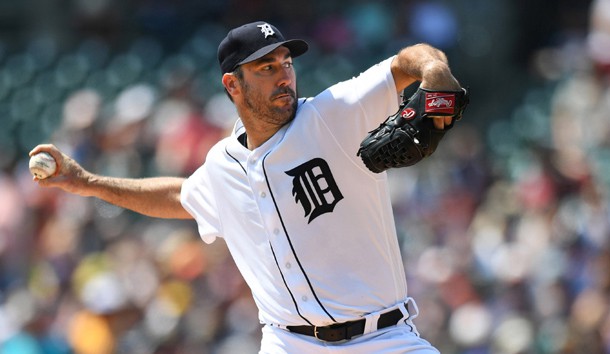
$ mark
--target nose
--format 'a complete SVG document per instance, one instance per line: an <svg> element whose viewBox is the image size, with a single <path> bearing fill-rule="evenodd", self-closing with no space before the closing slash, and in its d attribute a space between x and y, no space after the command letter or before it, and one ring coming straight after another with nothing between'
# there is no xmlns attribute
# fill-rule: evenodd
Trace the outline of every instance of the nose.
<svg viewBox="0 0 610 354"><path fill-rule="evenodd" d="M289 68L282 68L279 72L278 86L280 87L285 86L289 86L292 84L294 77L294 73L291 67L287 67Z"/></svg>

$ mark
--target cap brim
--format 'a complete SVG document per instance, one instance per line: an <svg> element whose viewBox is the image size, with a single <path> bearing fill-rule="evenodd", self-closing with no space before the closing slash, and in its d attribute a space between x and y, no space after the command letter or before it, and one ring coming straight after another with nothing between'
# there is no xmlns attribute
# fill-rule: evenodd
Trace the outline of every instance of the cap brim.
<svg viewBox="0 0 610 354"><path fill-rule="evenodd" d="M309 46L305 41L298 39L291 40L275 43L261 48L244 59L236 64L236 66L248 63L256 60L268 54L277 48L281 46L287 47L290 51L291 57L295 58L303 54L308 50Z"/></svg>

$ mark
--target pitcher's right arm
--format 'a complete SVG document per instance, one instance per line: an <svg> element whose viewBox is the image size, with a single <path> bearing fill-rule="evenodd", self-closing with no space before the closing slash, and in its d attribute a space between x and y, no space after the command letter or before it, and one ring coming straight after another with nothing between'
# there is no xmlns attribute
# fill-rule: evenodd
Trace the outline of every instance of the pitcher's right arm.
<svg viewBox="0 0 610 354"><path fill-rule="evenodd" d="M182 184L185 179L178 177L155 177L138 179L130 178L120 178L97 175L86 170L74 160L63 153L52 144L42 144L37 146L30 152L30 156L40 152L47 152L53 156L57 164L57 170L55 174L45 179L34 179L41 187L56 187L70 193L82 196L90 196L98 198L114 205L134 211L144 215L161 218L192 219L191 215L184 209L180 201L180 195Z"/></svg>

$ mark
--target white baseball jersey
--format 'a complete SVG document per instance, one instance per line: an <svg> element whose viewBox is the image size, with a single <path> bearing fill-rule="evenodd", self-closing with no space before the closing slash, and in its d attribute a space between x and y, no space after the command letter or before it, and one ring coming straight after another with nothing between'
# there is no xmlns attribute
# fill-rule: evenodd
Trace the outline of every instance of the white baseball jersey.
<svg viewBox="0 0 610 354"><path fill-rule="evenodd" d="M201 237L210 244L217 237L223 237L258 306L260 322L272 325L324 325L358 319L365 314L382 310L407 299L407 287L390 201L386 173L370 173L356 154L363 137L398 109L398 97L390 69L391 57L354 78L334 85L313 98L300 99L295 119L283 127L260 147L250 151L237 140L245 131L242 124L238 121L231 136L222 140L211 149L204 165L186 180L182 188L182 204L196 219Z"/></svg>

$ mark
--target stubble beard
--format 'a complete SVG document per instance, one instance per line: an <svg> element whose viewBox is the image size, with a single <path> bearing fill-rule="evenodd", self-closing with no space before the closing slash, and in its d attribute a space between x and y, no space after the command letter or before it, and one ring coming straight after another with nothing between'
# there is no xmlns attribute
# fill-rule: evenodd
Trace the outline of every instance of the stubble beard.
<svg viewBox="0 0 610 354"><path fill-rule="evenodd" d="M270 96L273 97L282 94L287 94L291 96L293 100L292 104L288 109L284 107L279 107L272 105L270 99L262 96L259 91L252 90L250 86L247 83L243 82L244 102L246 106L252 114L262 121L273 125L282 126L293 120L296 114L297 106L298 106L297 93L288 87L279 88Z"/></svg>

